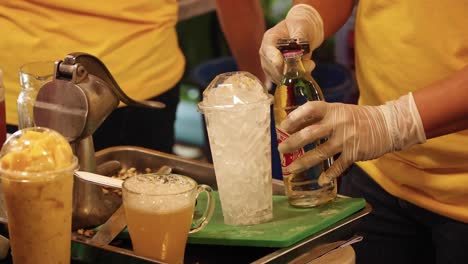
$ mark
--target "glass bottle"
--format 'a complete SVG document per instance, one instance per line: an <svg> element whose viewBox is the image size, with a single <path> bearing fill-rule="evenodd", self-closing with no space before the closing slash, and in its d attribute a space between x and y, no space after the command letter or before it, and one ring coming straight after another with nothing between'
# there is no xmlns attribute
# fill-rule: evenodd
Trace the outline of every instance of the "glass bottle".
<svg viewBox="0 0 468 264"><path fill-rule="evenodd" d="M6 123L5 94L5 88L3 85L3 73L1 69L0 70L0 147L5 142L6 138Z"/></svg>
<svg viewBox="0 0 468 264"><path fill-rule="evenodd" d="M320 88L310 75L306 74L301 58L304 52L304 46L296 44L285 48L280 48L284 58L284 73L281 85L276 88L274 95L274 116L275 120L278 144L285 140L289 135L279 128L279 124L286 118L288 114L301 105L309 101L313 101L324 100L322 93ZM285 190L289 200L290 205L298 207L313 207L327 202L335 198L337 193L336 180L327 185L322 187L318 185L318 179L321 173L329 168L333 162L333 158L329 158L319 164L310 168L303 172L295 174L283 171L283 178L285 186ZM307 145L303 148L290 153L280 154L282 168L286 167L301 156L306 152L314 148L327 139L322 139Z"/></svg>

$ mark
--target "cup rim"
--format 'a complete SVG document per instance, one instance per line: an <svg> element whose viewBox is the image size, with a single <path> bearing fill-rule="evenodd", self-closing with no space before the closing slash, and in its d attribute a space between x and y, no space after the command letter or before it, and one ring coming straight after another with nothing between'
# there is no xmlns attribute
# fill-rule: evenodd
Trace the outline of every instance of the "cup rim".
<svg viewBox="0 0 468 264"><path fill-rule="evenodd" d="M57 61L51 60L41 60L37 61L32 61L21 65L18 69L19 73L21 74L25 74L30 76L39 77L44 77L44 75L38 75L31 72L31 70L26 70L25 68L29 66L45 64L50 64L54 66L55 68L55 62ZM49 75L48 73L47 77Z"/></svg>
<svg viewBox="0 0 468 264"><path fill-rule="evenodd" d="M146 174L141 174L130 177L125 180L122 184L122 191L137 195L143 195L153 197L158 197L167 196L178 195L191 192L195 190L197 188L198 184L195 180L187 176L175 173L144 173ZM194 185L190 188L190 189L178 192L162 194L152 193L147 193L130 190L126 185L129 181L129 180L133 179L137 177L147 177L152 175L174 175L182 177L186 179Z"/></svg>
<svg viewBox="0 0 468 264"><path fill-rule="evenodd" d="M55 174L60 174L66 171L74 171L79 168L78 162L78 158L73 155L71 164L65 167L53 170L35 172L33 171L21 171L4 169L0 167L0 175L1 175L0 179L7 179L11 181L26 182L34 181L42 179L45 176L49 176ZM6 176L5 174L8 174L12 176Z"/></svg>

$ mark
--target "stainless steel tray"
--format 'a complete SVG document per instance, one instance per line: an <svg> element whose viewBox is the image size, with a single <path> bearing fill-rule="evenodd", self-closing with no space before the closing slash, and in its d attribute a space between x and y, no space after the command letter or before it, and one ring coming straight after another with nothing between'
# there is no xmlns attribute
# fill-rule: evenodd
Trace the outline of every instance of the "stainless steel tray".
<svg viewBox="0 0 468 264"><path fill-rule="evenodd" d="M297 263L305 263L325 253L327 248L319 249L322 244L348 239L354 235L347 228L356 220L368 214L371 210L371 206L367 205L364 209L338 222L322 231L307 238L292 246L285 248L262 248L244 247L197 245L187 245L185 261L187 263L286 263L294 260ZM174 172L192 177L199 183L207 184L216 189L216 182L214 170L212 164L186 159L173 155L143 148L130 146L120 146L106 149L96 153L96 160L98 165L111 160L118 160L124 168L134 167L141 170L148 168L154 170L164 165L172 167ZM131 258L145 260L149 263L160 263L156 261L147 259L134 254L129 244L116 246L112 245L99 246L94 244L87 238L74 232L72 236L73 241ZM278 194L284 194L283 181L273 180L273 193Z"/></svg>

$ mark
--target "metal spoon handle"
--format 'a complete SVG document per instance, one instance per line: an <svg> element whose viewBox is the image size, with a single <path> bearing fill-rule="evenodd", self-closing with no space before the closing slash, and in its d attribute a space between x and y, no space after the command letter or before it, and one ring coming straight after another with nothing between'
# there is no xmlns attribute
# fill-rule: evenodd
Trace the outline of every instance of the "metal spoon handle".
<svg viewBox="0 0 468 264"><path fill-rule="evenodd" d="M123 180L118 179L97 174L89 172L83 171L75 171L75 175L80 179L91 183L99 185L105 187L122 189Z"/></svg>

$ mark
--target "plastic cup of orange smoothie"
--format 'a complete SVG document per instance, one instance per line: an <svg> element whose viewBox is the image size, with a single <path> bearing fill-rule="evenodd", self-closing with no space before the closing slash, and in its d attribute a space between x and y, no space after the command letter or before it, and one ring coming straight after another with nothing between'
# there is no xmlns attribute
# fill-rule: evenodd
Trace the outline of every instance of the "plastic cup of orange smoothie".
<svg viewBox="0 0 468 264"><path fill-rule="evenodd" d="M21 130L13 134L5 143L0 153L0 168L1 182L7 214L12 256L15 264L36 263L70 263L73 176L73 172L77 167L77 158L73 156L71 148L67 140L57 132L46 128L35 127Z"/></svg>

